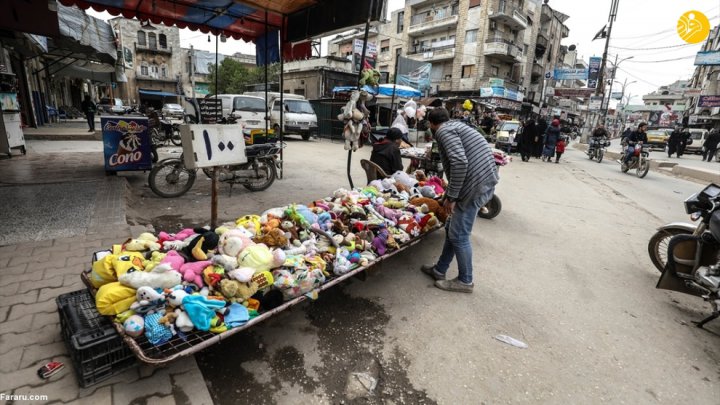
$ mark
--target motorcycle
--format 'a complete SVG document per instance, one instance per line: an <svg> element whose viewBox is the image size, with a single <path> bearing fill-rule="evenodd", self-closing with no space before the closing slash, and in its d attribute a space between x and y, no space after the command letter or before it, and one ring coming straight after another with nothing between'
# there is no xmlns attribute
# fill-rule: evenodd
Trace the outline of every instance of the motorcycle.
<svg viewBox="0 0 720 405"><path fill-rule="evenodd" d="M711 183L700 192L693 195L684 201L686 212L695 220L701 219L701 223L693 234L679 234L671 237L668 243L667 256L667 263L663 269L656 288L670 290L701 297L712 306L712 314L698 322L694 322L696 326L701 327L720 316L720 186Z"/></svg>
<svg viewBox="0 0 720 405"><path fill-rule="evenodd" d="M220 171L218 178L222 182L230 183L232 185L239 184L251 191L262 191L270 187L277 177L277 171L280 167L281 163L279 156L280 151L286 146L284 142L276 142L272 143L249 145L245 148L247 162L243 164L219 167L215 168ZM196 178L196 170L186 168L182 154L179 158L170 158L160 161L150 172L148 180L151 190L160 197L171 198L180 196L187 192L193 185ZM202 168L203 172L209 177L213 176L212 168Z"/></svg>
<svg viewBox="0 0 720 405"><path fill-rule="evenodd" d="M635 144L633 155L627 165L625 162L625 157L627 154L627 146L624 147L620 162L621 166L621 171L625 173L632 169L636 169L636 174L638 178L643 178L647 175L650 166L649 159L649 153L643 147L642 143Z"/></svg>
<svg viewBox="0 0 720 405"><path fill-rule="evenodd" d="M606 149L606 148L610 146L610 141L605 139L597 140L593 138L590 138L589 145L588 149L586 153L590 160L596 159L598 163L602 162Z"/></svg>

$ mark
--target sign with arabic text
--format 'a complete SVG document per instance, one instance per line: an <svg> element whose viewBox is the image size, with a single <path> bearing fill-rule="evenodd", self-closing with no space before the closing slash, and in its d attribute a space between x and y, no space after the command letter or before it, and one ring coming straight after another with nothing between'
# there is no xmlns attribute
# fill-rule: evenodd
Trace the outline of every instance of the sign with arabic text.
<svg viewBox="0 0 720 405"><path fill-rule="evenodd" d="M720 95L707 95L705 96L699 96L698 107L720 107Z"/></svg>
<svg viewBox="0 0 720 405"><path fill-rule="evenodd" d="M605 97L601 96L592 96L591 98L590 96L589 106L589 110L600 110L602 106L603 98Z"/></svg>
<svg viewBox="0 0 720 405"><path fill-rule="evenodd" d="M602 59L601 57L592 57L589 59L588 82L588 88L596 88L597 86Z"/></svg>
<svg viewBox="0 0 720 405"><path fill-rule="evenodd" d="M580 68L554 68L554 80L587 80L588 76L588 69Z"/></svg>
<svg viewBox="0 0 720 405"><path fill-rule="evenodd" d="M720 65L720 51L705 51L701 52L697 52L695 60L694 65Z"/></svg>
<svg viewBox="0 0 720 405"><path fill-rule="evenodd" d="M586 88L554 88L554 95L560 97L581 97L583 98L591 96L594 92L594 89Z"/></svg>

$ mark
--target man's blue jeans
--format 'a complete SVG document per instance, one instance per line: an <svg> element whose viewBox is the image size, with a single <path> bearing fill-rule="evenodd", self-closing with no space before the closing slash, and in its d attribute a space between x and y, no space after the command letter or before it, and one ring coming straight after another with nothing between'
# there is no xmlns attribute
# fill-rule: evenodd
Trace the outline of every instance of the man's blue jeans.
<svg viewBox="0 0 720 405"><path fill-rule="evenodd" d="M635 148L631 145L628 145L626 152L625 158L624 162L626 163L624 164L628 164L632 157L634 153Z"/></svg>
<svg viewBox="0 0 720 405"><path fill-rule="evenodd" d="M461 282L469 284L473 282L472 251L472 247L470 241L470 237L477 215L479 209L490 201L494 193L494 186L492 186L473 201L469 201L461 205L456 204L453 214L447 221L445 225L446 235L442 252L438 261L435 267L436 272L440 274L445 274L448 270L450 264L455 256L457 257L459 274L458 278Z"/></svg>

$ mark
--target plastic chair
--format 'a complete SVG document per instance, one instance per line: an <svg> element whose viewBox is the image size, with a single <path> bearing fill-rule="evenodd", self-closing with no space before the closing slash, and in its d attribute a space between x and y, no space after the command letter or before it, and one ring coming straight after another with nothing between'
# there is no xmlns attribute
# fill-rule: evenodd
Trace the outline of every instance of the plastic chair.
<svg viewBox="0 0 720 405"><path fill-rule="evenodd" d="M366 159L361 159L360 163L362 168L364 169L367 177L367 181L368 185L372 180L382 179L390 177L390 176L386 174L382 168L373 162Z"/></svg>

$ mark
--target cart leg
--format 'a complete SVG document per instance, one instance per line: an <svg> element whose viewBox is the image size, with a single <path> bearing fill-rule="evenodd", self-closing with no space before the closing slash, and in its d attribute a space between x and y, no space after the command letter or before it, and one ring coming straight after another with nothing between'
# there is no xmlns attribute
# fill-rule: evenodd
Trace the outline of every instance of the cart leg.
<svg viewBox="0 0 720 405"><path fill-rule="evenodd" d="M694 324L699 328L703 328L704 325L709 322L719 317L720 317L720 312L716 312L718 313L714 313L711 315L698 322L693 321Z"/></svg>

